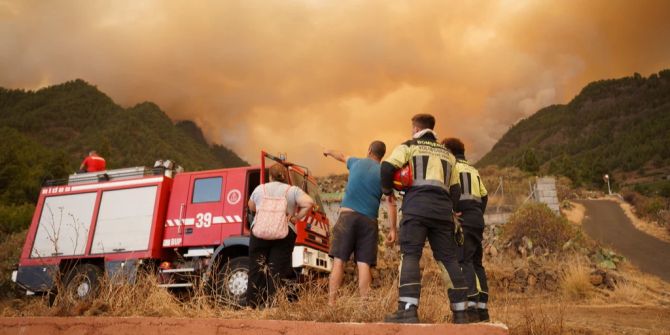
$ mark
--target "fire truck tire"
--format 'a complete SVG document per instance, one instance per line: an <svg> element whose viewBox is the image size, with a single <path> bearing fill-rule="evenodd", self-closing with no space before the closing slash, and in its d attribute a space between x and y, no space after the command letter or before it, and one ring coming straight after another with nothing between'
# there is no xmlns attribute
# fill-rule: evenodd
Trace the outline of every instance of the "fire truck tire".
<svg viewBox="0 0 670 335"><path fill-rule="evenodd" d="M215 293L218 301L238 306L246 306L246 296L248 280L249 262L249 257L245 256L239 256L231 259L220 268L219 272L215 278Z"/></svg>
<svg viewBox="0 0 670 335"><path fill-rule="evenodd" d="M97 265L85 263L87 264L78 264L74 269L67 274L64 282L65 284L65 290L67 295L75 299L82 300L89 300L94 298L98 294L100 287L100 280L103 275L102 270Z"/></svg>

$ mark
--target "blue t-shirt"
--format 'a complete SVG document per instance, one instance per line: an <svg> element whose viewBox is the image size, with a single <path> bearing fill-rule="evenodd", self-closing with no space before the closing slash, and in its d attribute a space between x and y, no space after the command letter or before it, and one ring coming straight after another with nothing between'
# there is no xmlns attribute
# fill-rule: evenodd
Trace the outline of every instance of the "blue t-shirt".
<svg viewBox="0 0 670 335"><path fill-rule="evenodd" d="M342 207L346 207L376 220L378 216L380 201L382 194L381 188L380 165L381 164L369 158L358 158L350 157L346 162L349 172L349 176L344 197L342 203Z"/></svg>

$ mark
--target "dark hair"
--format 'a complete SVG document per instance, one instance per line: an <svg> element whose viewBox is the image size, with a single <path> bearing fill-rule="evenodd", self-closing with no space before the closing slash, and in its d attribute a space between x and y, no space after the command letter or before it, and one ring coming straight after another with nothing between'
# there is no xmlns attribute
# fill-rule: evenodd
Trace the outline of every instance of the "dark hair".
<svg viewBox="0 0 670 335"><path fill-rule="evenodd" d="M429 114L417 114L413 116L412 120L412 124L417 127L421 129L434 129L435 123L435 117Z"/></svg>
<svg viewBox="0 0 670 335"><path fill-rule="evenodd" d="M376 157L381 160L384 156L386 151L386 146L384 142L377 140L376 140L371 143L369 147L369 151Z"/></svg>
<svg viewBox="0 0 670 335"><path fill-rule="evenodd" d="M462 141L460 139L456 138L445 138L441 143L455 155L463 155L465 151L464 145Z"/></svg>
<svg viewBox="0 0 670 335"><path fill-rule="evenodd" d="M287 177L287 168L283 165L278 163L273 165L269 168L269 174L271 179L278 182L286 183L288 178Z"/></svg>

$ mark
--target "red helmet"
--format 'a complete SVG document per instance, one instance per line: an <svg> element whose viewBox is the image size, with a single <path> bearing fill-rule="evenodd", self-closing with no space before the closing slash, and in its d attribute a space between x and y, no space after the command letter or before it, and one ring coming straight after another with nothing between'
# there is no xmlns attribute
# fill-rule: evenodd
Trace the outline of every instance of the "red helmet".
<svg viewBox="0 0 670 335"><path fill-rule="evenodd" d="M394 176L393 184L395 189L399 191L407 190L412 184L413 178L411 169L409 164L395 171Z"/></svg>

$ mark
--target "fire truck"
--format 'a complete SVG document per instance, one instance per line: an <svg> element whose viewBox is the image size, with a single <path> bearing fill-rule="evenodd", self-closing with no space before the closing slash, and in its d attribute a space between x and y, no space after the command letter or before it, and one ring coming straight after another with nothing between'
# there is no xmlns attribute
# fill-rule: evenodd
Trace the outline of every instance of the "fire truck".
<svg viewBox="0 0 670 335"><path fill-rule="evenodd" d="M297 237L292 256L293 266L297 276L330 272L332 261L328 256L330 228L319 195L317 184L307 168L263 152L260 166L232 168L182 173L171 161L157 161L154 168L138 167L72 175L65 181L49 182L42 188L17 268L11 278L29 294L54 292L58 282L81 298L92 297L99 285L99 279L105 276L115 282L136 280L138 272L144 268L156 269L160 286L171 288L185 288L204 283L213 288L212 293L232 303L243 302L247 287L249 228L248 200L255 187L266 181L266 163L283 164L288 170L290 184L300 187L315 200L315 204L306 217L296 223Z"/></svg>

